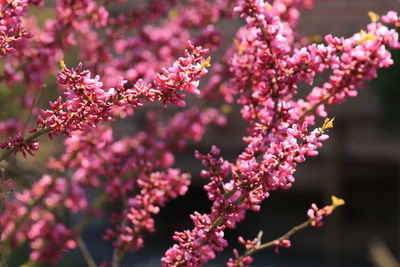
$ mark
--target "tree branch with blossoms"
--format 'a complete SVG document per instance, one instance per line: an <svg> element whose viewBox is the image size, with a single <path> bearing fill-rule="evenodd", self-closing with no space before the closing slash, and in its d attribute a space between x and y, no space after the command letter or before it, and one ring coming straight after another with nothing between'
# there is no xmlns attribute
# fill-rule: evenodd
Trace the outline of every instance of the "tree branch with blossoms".
<svg viewBox="0 0 400 267"><path fill-rule="evenodd" d="M250 264L253 260L252 255L265 249L271 247L275 247L275 252L278 252L279 247L287 248L291 246L290 238L295 234L300 231L311 226L316 227L322 226L322 221L323 217L329 215L338 207L345 204L344 200L341 199L334 196L332 196L332 204L325 207L319 210L316 205L312 203L312 208L308 212L309 219L306 221L296 226L291 229L286 233L280 237L273 240L265 243L261 243L262 233L261 231L255 240L245 240L241 237L238 239L240 243L244 245L246 249L244 253L240 255L236 249L234 249L234 258L229 259L227 266L232 267L243 267L250 266Z"/></svg>
<svg viewBox="0 0 400 267"><path fill-rule="evenodd" d="M317 150L328 137L324 132L333 121L327 120L322 127L309 131L307 126L316 124L314 114L326 117L327 106L343 102L345 98L355 96L358 88L362 88L364 82L376 76L376 69L386 67L393 63L385 46L399 49L398 34L375 22L368 25L369 34L362 31L347 39L326 36L327 45L312 45L299 49L292 48L291 34L287 32L288 24L275 15L273 7L264 1L247 0L240 2L236 10L246 19L247 25L240 30L231 60L230 68L234 76L231 87L235 94L239 93L238 103L242 105L242 117L250 122L248 136L243 139L249 144L242 154L237 158L236 163L229 163L219 156L220 151L214 146L207 155L195 154L209 170L201 172L201 176L211 180L205 187L209 198L213 203L210 214L195 213L191 217L195 227L190 231L176 232L173 238L177 243L167 251L162 261L164 266L188 265L202 265L215 257L215 252L223 250L228 244L223 237L225 228L234 228L236 224L244 218L246 210L259 210L261 202L269 197L269 192L278 188L289 189L294 181L293 173L297 164L305 161L305 156L317 156ZM297 94L297 83L304 81L311 85L316 74L330 68L334 71L322 88L314 87L306 99L295 101L291 98ZM392 15L397 22L397 14L391 13L381 18L386 22ZM251 96L245 92L251 86ZM267 66L278 66L273 69Z"/></svg>
<svg viewBox="0 0 400 267"><path fill-rule="evenodd" d="M292 188L297 165L318 154L333 125L333 116L328 116L329 108L357 95L366 82L376 77L378 70L393 65L390 49L400 49L398 34L400 22L398 14L392 11L380 17L370 11L371 22L364 29L347 38L327 35L322 43L312 43L297 30L301 10L312 8L314 0L176 0L128 1L115 0L93 1L55 0L54 5L45 8L53 14L43 23L38 23L29 11L46 5L42 0L8 0L0 3L0 56L4 65L0 73L0 81L5 83L5 90L16 91L16 86L25 89L14 99L29 116L26 124L13 117L0 122L1 148L0 162L9 160L12 155L22 155L27 162L39 151L39 138L44 135L62 137L64 151L57 157L47 159L45 173L20 186L5 198L0 220L2 249L0 259L2 266L13 249L29 243L30 255L25 266L60 263L67 251L79 249L88 266L96 266L97 256L83 241L82 235L94 219L106 218L110 224L102 233L104 241L112 244L114 249L107 262L99 266L121 266L126 255L142 248L146 244L145 233L156 232L156 216L170 201L187 194L193 175L180 168L176 157L192 142L201 142L210 123L222 126L227 122L226 113L237 103L242 118L247 124L243 138L245 147L231 162L223 158L223 151L213 145L207 154L195 151L194 156L204 166L199 176L208 181L203 188L212 204L209 213L194 212L190 217L194 224L192 229L173 233L174 244L161 259L163 266L203 266L229 245L224 235L227 228L234 229L246 216L248 210L258 211L273 190ZM332 204L320 209L314 203L308 213L309 219L275 240L261 244L261 235L253 240L239 240L247 250L241 255L236 251L227 266L248 266L254 253L269 247L290 247L290 237L307 226L321 226L323 218L345 202L333 196ZM234 18L237 14L245 21L236 31L233 43L224 52L223 33L217 29L221 21ZM123 136L115 133L117 120L130 119L139 108L143 108L145 129L135 129ZM63 95L50 102L48 108L39 108L34 96L41 95L54 78ZM314 86L315 77L329 71L329 76L321 86ZM209 53L223 54L222 60L211 67ZM75 69L67 67L63 60L80 62ZM304 82L311 91L298 98ZM199 82L209 71L211 75L201 87ZM2 169L2 174L14 180L11 172ZM56 62L61 62L61 69L55 74ZM188 93L198 98L185 101ZM69 50L80 50L72 57ZM36 117L36 124L29 122L31 117Z"/></svg>
<svg viewBox="0 0 400 267"><path fill-rule="evenodd" d="M102 121L112 121L112 111L115 106L122 107L127 106L134 108L143 106L142 98L149 102L160 101L164 104L173 103L181 106L185 104L181 91L199 94L197 87L199 77L207 73L206 67L210 67L210 57L205 61L201 56L207 53L207 50L189 45L193 53L191 55L187 49L184 57L175 62L173 66L168 69L164 68L162 73L157 76L154 85L148 84L138 81L133 88L125 88L126 81L122 80L118 88L110 88L107 92L102 88L103 84L99 80L99 75L92 79L89 71L82 71L83 65L81 64L75 69L67 69L63 61L61 61L61 71L58 76L59 84L68 86L64 94L67 99L64 103L61 97L50 103L50 110L42 110L37 122L38 128L31 130L32 134L25 139L20 133L15 137L10 137L8 141L0 142L0 148L7 149L0 157L0 162L12 155L21 152L25 158L27 153L31 155L40 148L36 138L44 134L48 134L50 138L54 135L62 134L68 136L73 131L82 130L86 127L95 127Z"/></svg>

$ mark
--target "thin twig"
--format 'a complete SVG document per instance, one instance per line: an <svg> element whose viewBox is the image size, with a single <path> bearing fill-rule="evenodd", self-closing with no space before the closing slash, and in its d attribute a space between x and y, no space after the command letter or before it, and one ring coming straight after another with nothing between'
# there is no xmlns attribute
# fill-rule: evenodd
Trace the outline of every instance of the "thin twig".
<svg viewBox="0 0 400 267"><path fill-rule="evenodd" d="M74 229L76 233L80 233L87 225L95 215L96 214L91 213L87 213L84 217L80 219L80 220ZM106 201L108 196L106 195L108 194L102 194L96 198L92 207L94 210L98 210Z"/></svg>
<svg viewBox="0 0 400 267"><path fill-rule="evenodd" d="M34 100L30 109L29 112L28 116L25 122L23 128L22 133L23 135L32 117L34 108L38 105L40 101L42 96L43 96L44 90L42 90L39 94Z"/></svg>
<svg viewBox="0 0 400 267"><path fill-rule="evenodd" d="M257 245L253 248L247 250L239 257L237 257L235 261L238 263L242 262L244 258L249 256L266 248L267 248L280 245L282 241L286 240L290 240L291 237L298 232L312 225L312 224L317 219L313 218L309 218L308 220L294 227L287 232L283 235L271 241L261 244L261 237L262 233L258 235ZM336 197L332 195L332 204L322 209L326 208L331 212L336 208L340 206L345 204L344 200Z"/></svg>
<svg viewBox="0 0 400 267"><path fill-rule="evenodd" d="M303 120L305 116L306 116L314 112L320 105L325 104L327 103L329 99L334 95L332 94L328 94L326 97L321 100L311 108L305 111L294 124L297 124Z"/></svg>
<svg viewBox="0 0 400 267"><path fill-rule="evenodd" d="M115 247L114 249L112 257L112 262L111 266L114 267L118 267L121 260L126 252L126 247L127 249L128 245L122 248L118 247L119 248ZM123 229L127 226L128 222L128 218L129 217L125 216L122 221L121 224L121 229ZM128 205L127 204L126 196L124 196L124 209L127 209ZM121 241L118 237L117 244L121 242Z"/></svg>
<svg viewBox="0 0 400 267"><path fill-rule="evenodd" d="M310 226L312 221L315 220L310 218L306 221L294 227L286 233L280 237L274 240L265 243L260 245L253 249L249 250L244 253L242 257L250 256L251 255L263 249L275 246L277 242L281 242L281 241L290 239L294 234Z"/></svg>
<svg viewBox="0 0 400 267"><path fill-rule="evenodd" d="M8 267L7 263L6 262L3 257L2 253L0 251L0 261L1 267Z"/></svg>
<svg viewBox="0 0 400 267"><path fill-rule="evenodd" d="M77 224L75 228L74 226L74 231L77 235L81 233L81 232L87 225L95 215L96 214L91 213L87 213ZM96 198L94 202L93 209L99 209L105 202L106 201L108 196L106 194L102 194ZM36 265L34 264L38 264L38 262L33 260L29 260L22 266L27 266L32 267Z"/></svg>
<svg viewBox="0 0 400 267"><path fill-rule="evenodd" d="M32 212L33 208L42 202L46 194L43 193L43 194L32 202L28 204L27 209L22 217L17 220L14 228L4 241L3 244L7 247L10 245L13 240L16 233L19 229L20 226L28 219ZM56 175L53 175L51 179L50 184L47 185L46 190L50 189L54 184L56 179Z"/></svg>
<svg viewBox="0 0 400 267"><path fill-rule="evenodd" d="M24 143L28 143L32 141L42 135L50 132L51 130L51 128L43 128L45 129L41 129L35 132L29 136L24 140ZM9 149L0 156L0 162L6 159L19 149L17 148L19 147L14 147Z"/></svg>
<svg viewBox="0 0 400 267"><path fill-rule="evenodd" d="M78 248L79 249L81 253L83 258L88 266L89 267L97 267L97 265L95 262L83 240L81 237L77 237L77 240L76 240Z"/></svg>

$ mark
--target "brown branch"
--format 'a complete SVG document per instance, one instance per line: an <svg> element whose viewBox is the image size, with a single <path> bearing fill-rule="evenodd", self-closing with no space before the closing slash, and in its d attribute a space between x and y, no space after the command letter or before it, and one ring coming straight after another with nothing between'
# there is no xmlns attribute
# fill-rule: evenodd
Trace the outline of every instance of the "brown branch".
<svg viewBox="0 0 400 267"><path fill-rule="evenodd" d="M97 265L94 260L89 251L82 238L80 237L78 237L76 241L77 242L77 246L80 251L83 258L88 266L89 267L97 267Z"/></svg>
<svg viewBox="0 0 400 267"><path fill-rule="evenodd" d="M6 262L3 257L2 253L0 251L0 261L1 267L8 267L7 263Z"/></svg>
<svg viewBox="0 0 400 267"><path fill-rule="evenodd" d="M75 232L80 233L87 225L95 215L96 214L91 213L87 213L83 218L81 218L77 225L74 228ZM96 198L94 202L93 209L96 210L98 209L106 202L107 198L107 194L102 194Z"/></svg>
<svg viewBox="0 0 400 267"><path fill-rule="evenodd" d="M130 245L126 245L125 247L121 248L114 248L112 256L112 267L118 267L120 262L122 259L127 250L126 248ZM129 217L125 216L122 221L121 224L121 228L123 229L127 226L128 222L128 218ZM120 243L121 241L118 237L117 243Z"/></svg>
<svg viewBox="0 0 400 267"><path fill-rule="evenodd" d="M281 241L290 239L294 234L310 226L312 221L315 220L310 218L306 221L294 227L286 233L280 237L274 240L265 243L260 245L255 248L248 250L241 256L240 255L240 259L243 259L245 257L249 256L266 248L272 247L276 245L277 242L281 242Z"/></svg>
<svg viewBox="0 0 400 267"><path fill-rule="evenodd" d="M312 107L304 112L294 124L298 124L300 122L308 115L314 112L320 105L325 104L326 104L333 95L334 94L328 94L326 97L321 100L316 104Z"/></svg>
<svg viewBox="0 0 400 267"><path fill-rule="evenodd" d="M51 130L51 128L44 128L42 129L37 131L32 134L25 139L24 142L25 144L30 142L42 135L50 132ZM9 157L15 152L18 150L18 147L14 147L9 149L0 156L0 162L7 159Z"/></svg>
<svg viewBox="0 0 400 267"><path fill-rule="evenodd" d="M138 232L136 236L129 242L124 246L122 247L115 247L112 256L112 262L111 266L114 267L118 267L125 254L128 252L129 246L135 242L136 242L140 232ZM129 217L125 216L120 224L122 230L123 229L128 225L128 218ZM124 203L124 209L128 209L128 206L126 196L125 196L123 201ZM116 243L119 244L122 242L120 238L119 236Z"/></svg>
<svg viewBox="0 0 400 267"><path fill-rule="evenodd" d="M27 209L23 216L16 221L14 228L4 241L3 244L7 247L11 244L15 235L19 228L29 217L34 207L39 204L43 201L43 199L46 195L44 192L43 194L32 202L27 206ZM50 184L45 188L48 189L54 185L56 179L56 175L53 175Z"/></svg>
<svg viewBox="0 0 400 267"><path fill-rule="evenodd" d="M44 91L43 89L35 98L33 102L31 107L30 108L29 112L23 127L22 134L24 134L27 127L33 115L33 111L35 107L37 107L43 95Z"/></svg>
<svg viewBox="0 0 400 267"><path fill-rule="evenodd" d="M261 236L259 233L257 245L253 248L247 250L241 256L236 258L235 262L239 263L245 258L266 248L276 246L284 240L290 240L291 237L298 232L312 225L316 220L315 218L309 218L308 220L294 227L287 232L283 235L271 241L261 244ZM323 216L327 216L334 210L338 207L345 204L344 200L336 197L332 195L332 204L323 208L319 210L323 210L326 209L330 212L324 214Z"/></svg>
<svg viewBox="0 0 400 267"><path fill-rule="evenodd" d="M92 213L87 213L78 223L74 228L75 233L79 234L87 225L95 215ZM101 195L95 199L93 207L94 209L98 209L104 204L107 199L107 195L105 194L103 194ZM29 260L23 266L35 267L36 266L40 263L37 262L39 261Z"/></svg>

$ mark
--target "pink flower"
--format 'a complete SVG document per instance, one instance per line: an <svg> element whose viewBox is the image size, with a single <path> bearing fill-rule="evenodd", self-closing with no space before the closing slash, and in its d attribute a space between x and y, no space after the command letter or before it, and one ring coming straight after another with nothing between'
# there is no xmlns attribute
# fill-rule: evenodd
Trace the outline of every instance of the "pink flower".
<svg viewBox="0 0 400 267"><path fill-rule="evenodd" d="M10 149L15 148L14 152L13 153L14 155L20 152L23 156L25 159L27 156L27 154L34 156L34 152L39 150L39 144L37 139L35 139L28 141L25 140L20 132L19 131L15 137L9 137L9 139L4 141L0 143L0 148L3 149Z"/></svg>

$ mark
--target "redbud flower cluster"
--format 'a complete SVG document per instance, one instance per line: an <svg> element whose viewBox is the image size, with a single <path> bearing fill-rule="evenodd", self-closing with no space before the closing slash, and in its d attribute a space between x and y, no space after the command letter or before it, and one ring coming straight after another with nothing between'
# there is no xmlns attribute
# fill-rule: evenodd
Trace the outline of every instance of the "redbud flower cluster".
<svg viewBox="0 0 400 267"><path fill-rule="evenodd" d="M28 31L23 28L22 23L22 18L27 14L28 5L43 6L43 0L36 1L18 0L8 0L6 1L2 1L0 5L0 56L10 53L14 52L17 45L20 40L26 38L31 38L32 34Z"/></svg>
<svg viewBox="0 0 400 267"><path fill-rule="evenodd" d="M185 56L178 59L171 67L162 69L162 73L157 76L153 84L146 84L141 80L134 84L133 88L126 88L126 81L121 79L120 84L117 88L103 89L103 85L98 76L93 79L88 71L82 71L82 63L75 69L67 69L62 61L61 66L63 70L59 73L58 80L59 84L66 86L64 102L60 96L56 101L49 103L51 110L42 110L37 122L38 128L30 131L37 134L48 133L50 137L60 134L69 135L73 131L82 130L86 127L96 127L101 121L112 121L116 109L124 109L117 113L132 113L133 109L143 106L143 99L149 102L159 101L165 104L172 103L181 106L185 105L183 92L198 94L199 78L207 73L207 68L210 64L210 57L206 61L202 56L208 52L200 47L195 47L188 43L192 53L185 51ZM38 150L38 144L36 139L31 140L27 143L23 141L22 133L18 133L16 137L2 143L0 148L6 148L14 154L19 151L33 155L33 151Z"/></svg>
<svg viewBox="0 0 400 267"><path fill-rule="evenodd" d="M27 154L34 156L34 151L38 151L39 149L39 145L38 140L35 139L28 142L25 141L23 136L19 133L14 137L9 137L9 139L4 141L0 143L0 148L3 149L9 149L16 148L13 152L14 155L20 152L23 156L25 159L27 156Z"/></svg>
<svg viewBox="0 0 400 267"><path fill-rule="evenodd" d="M132 108L141 107L143 104L141 98L150 102L159 101L163 102L164 104L171 103L183 106L184 104L182 91L196 94L200 94L197 88L199 78L208 72L205 67L209 65L209 60L205 61L202 57L208 51L191 45L192 55L186 49L185 56L174 63L172 67L163 69L154 82L154 86L150 84L146 84L139 80L132 88L126 88L126 81L122 80L118 88L103 89L103 84L99 81L100 77L91 78L89 71L81 71L82 65L81 63L77 69L67 69L62 63L62 70L59 74L58 78L58 82L67 87L65 93L66 101L63 103L61 97L50 104L51 109L42 111L41 115L48 118L38 117L38 127L51 129L50 135L61 133L68 136L70 132L77 130L83 130L84 126L94 127L101 121L105 120L111 121L112 111L114 106L120 107L125 106Z"/></svg>
<svg viewBox="0 0 400 267"><path fill-rule="evenodd" d="M399 48L398 36L397 32L376 21L367 26L368 33L362 31L347 39L333 37L329 34L325 39L327 44L309 45L299 49L294 32L289 23L275 14L274 7L267 2L246 0L240 2L236 9L246 19L247 25L240 29L228 65L233 76L232 83L225 86L233 91L222 93L229 96L239 94L238 103L242 105L241 111L243 119L249 121L248 136L243 139L248 145L235 163L228 164L221 158L217 158L219 152L215 147L202 159L203 165L210 169L201 173L211 180L205 187L212 202L211 214L196 214L192 216L194 227L191 231L178 232L173 236L177 243L167 251L163 260L164 266L186 265L191 266L201 266L215 257L214 251L221 251L226 244L223 234L226 227L234 228L236 223L243 219L246 210L250 209L258 211L262 201L269 196L269 192L278 188L289 189L295 180L293 174L298 163L304 162L307 156L316 156L322 141L327 139L326 130L332 127L334 121L327 119L322 127L309 131L308 127L315 124L313 113L326 118L328 105L341 103L348 97L355 97L358 89L362 88L364 82L375 77L378 68L387 67L393 63L386 47ZM314 87L305 99L294 100L297 90L297 84L304 81L311 85L316 74L330 68L333 73L322 88ZM316 216L316 223L320 220L320 216ZM288 246L285 242L277 246ZM233 179L226 179L229 175Z"/></svg>

